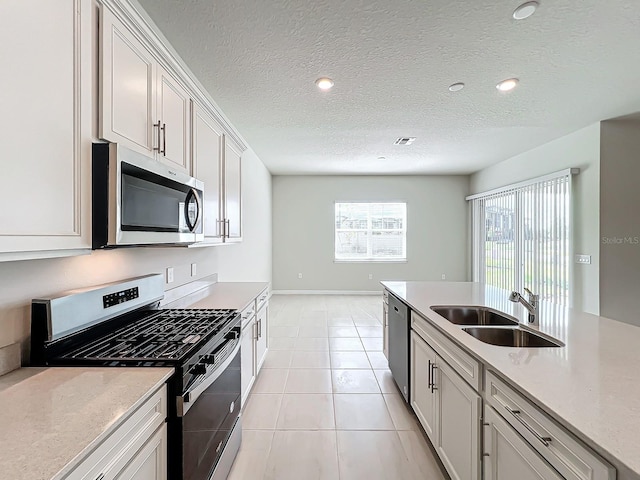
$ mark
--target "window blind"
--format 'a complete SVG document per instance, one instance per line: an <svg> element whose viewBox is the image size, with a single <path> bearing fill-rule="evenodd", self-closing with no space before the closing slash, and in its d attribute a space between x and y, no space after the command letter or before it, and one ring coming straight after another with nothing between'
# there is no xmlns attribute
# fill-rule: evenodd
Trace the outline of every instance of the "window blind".
<svg viewBox="0 0 640 480"><path fill-rule="evenodd" d="M572 175L577 174L580 170L571 169L470 197L472 217L472 268L474 281L482 282L508 290L522 291L526 286L543 299L563 305L570 304L571 229L572 223L571 200Z"/></svg>

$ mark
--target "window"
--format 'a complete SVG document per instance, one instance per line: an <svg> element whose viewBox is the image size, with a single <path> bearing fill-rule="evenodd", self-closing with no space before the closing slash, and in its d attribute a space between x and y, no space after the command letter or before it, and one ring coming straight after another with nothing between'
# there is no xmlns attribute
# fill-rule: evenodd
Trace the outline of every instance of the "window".
<svg viewBox="0 0 640 480"><path fill-rule="evenodd" d="M546 300L565 305L569 304L570 285L569 270L571 251L570 239L571 221L571 175L577 173L578 169L572 169L494 191L468 197L472 201L473 269L473 279L508 290L522 291L526 287Z"/></svg>
<svg viewBox="0 0 640 480"><path fill-rule="evenodd" d="M335 203L335 261L406 261L406 203Z"/></svg>

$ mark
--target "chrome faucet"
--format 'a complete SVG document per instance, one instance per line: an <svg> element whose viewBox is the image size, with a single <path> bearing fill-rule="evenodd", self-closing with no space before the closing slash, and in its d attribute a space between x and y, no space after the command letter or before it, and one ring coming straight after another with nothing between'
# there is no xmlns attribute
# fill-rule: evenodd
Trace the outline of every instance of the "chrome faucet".
<svg viewBox="0 0 640 480"><path fill-rule="evenodd" d="M528 295L528 301L524 299L522 295L516 291L512 291L509 297L509 300L515 303L521 303L528 311L528 322L533 326L539 326L539 295L533 294L529 289L525 288L524 290Z"/></svg>

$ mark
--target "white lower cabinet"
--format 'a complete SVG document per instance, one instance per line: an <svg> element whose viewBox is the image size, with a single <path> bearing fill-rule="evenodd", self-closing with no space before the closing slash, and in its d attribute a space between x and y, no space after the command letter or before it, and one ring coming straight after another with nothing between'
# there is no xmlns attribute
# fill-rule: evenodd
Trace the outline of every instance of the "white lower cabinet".
<svg viewBox="0 0 640 480"><path fill-rule="evenodd" d="M257 321L256 328L257 332L256 337L256 375L259 373L267 353L268 325L267 318L268 320L268 305L266 302L258 312L256 316Z"/></svg>
<svg viewBox="0 0 640 480"><path fill-rule="evenodd" d="M63 479L68 480L167 480L167 426L165 421L167 414L167 394L166 385L158 390L109 435L68 474Z"/></svg>
<svg viewBox="0 0 640 480"><path fill-rule="evenodd" d="M251 319L243 327L241 335L241 404L243 407L255 380L255 350L254 352L255 339L254 335L256 324L255 317L252 313Z"/></svg>
<svg viewBox="0 0 640 480"><path fill-rule="evenodd" d="M560 480L564 478L544 460L540 456L501 416L497 414L493 408L486 404L484 419L484 480L498 480L516 478L520 480Z"/></svg>
<svg viewBox="0 0 640 480"><path fill-rule="evenodd" d="M388 292L385 290L383 293L383 353L388 360L389 331L388 320Z"/></svg>
<svg viewBox="0 0 640 480"><path fill-rule="evenodd" d="M268 303L269 291L267 287L255 298L251 302L241 313L243 325L241 337L241 391L242 405L244 406L246 400L265 360L268 349Z"/></svg>
<svg viewBox="0 0 640 480"><path fill-rule="evenodd" d="M411 335L410 353L411 361L411 378L410 383L411 387L411 405L430 440L435 444L436 439L435 435L436 413L436 398L431 386L432 365L436 364L437 353L412 330Z"/></svg>
<svg viewBox="0 0 640 480"><path fill-rule="evenodd" d="M122 471L113 477L119 480L158 480L167 478L166 468L167 462L167 428L165 424L164 426L156 431L156 432L143 448L136 453L126 468Z"/></svg>
<svg viewBox="0 0 640 480"><path fill-rule="evenodd" d="M411 331L411 403L422 425L433 444L447 471L453 480L476 480L480 478L480 418L481 396L457 374L419 335Z"/></svg>
<svg viewBox="0 0 640 480"><path fill-rule="evenodd" d="M481 397L445 362L438 358L432 374L432 381L437 398L436 415L436 441L434 446L442 461L453 480L480 479L480 419Z"/></svg>

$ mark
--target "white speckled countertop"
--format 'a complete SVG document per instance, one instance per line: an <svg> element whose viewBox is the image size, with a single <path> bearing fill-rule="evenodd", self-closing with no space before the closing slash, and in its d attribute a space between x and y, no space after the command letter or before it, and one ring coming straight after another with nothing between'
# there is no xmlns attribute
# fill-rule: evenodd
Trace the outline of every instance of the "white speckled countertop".
<svg viewBox="0 0 640 480"><path fill-rule="evenodd" d="M224 282L208 284L202 281L198 282L196 281L181 287L177 299L174 294L165 295L169 300L162 304L162 308L218 309L224 309L243 310L252 301L265 289L269 287L269 283L265 282Z"/></svg>
<svg viewBox="0 0 640 480"><path fill-rule="evenodd" d="M189 306L189 308L200 309L214 308L219 309L229 309L242 310L266 288L268 287L268 283L254 282L224 282L222 283L217 283L210 288L208 296Z"/></svg>
<svg viewBox="0 0 640 480"><path fill-rule="evenodd" d="M169 378L174 370L170 368L55 367L51 368L22 368L0 378L0 480L47 480L60 478L73 467L125 419Z"/></svg>
<svg viewBox="0 0 640 480"><path fill-rule="evenodd" d="M490 345L476 339L431 310L432 305L485 305L507 313L526 323L524 306L508 301L508 291L476 283L432 282L381 282L384 286L490 368L512 383L528 397L609 460L626 467L636 475L640 475L640 327L541 302L540 331L562 340L567 346L559 348L513 348Z"/></svg>

